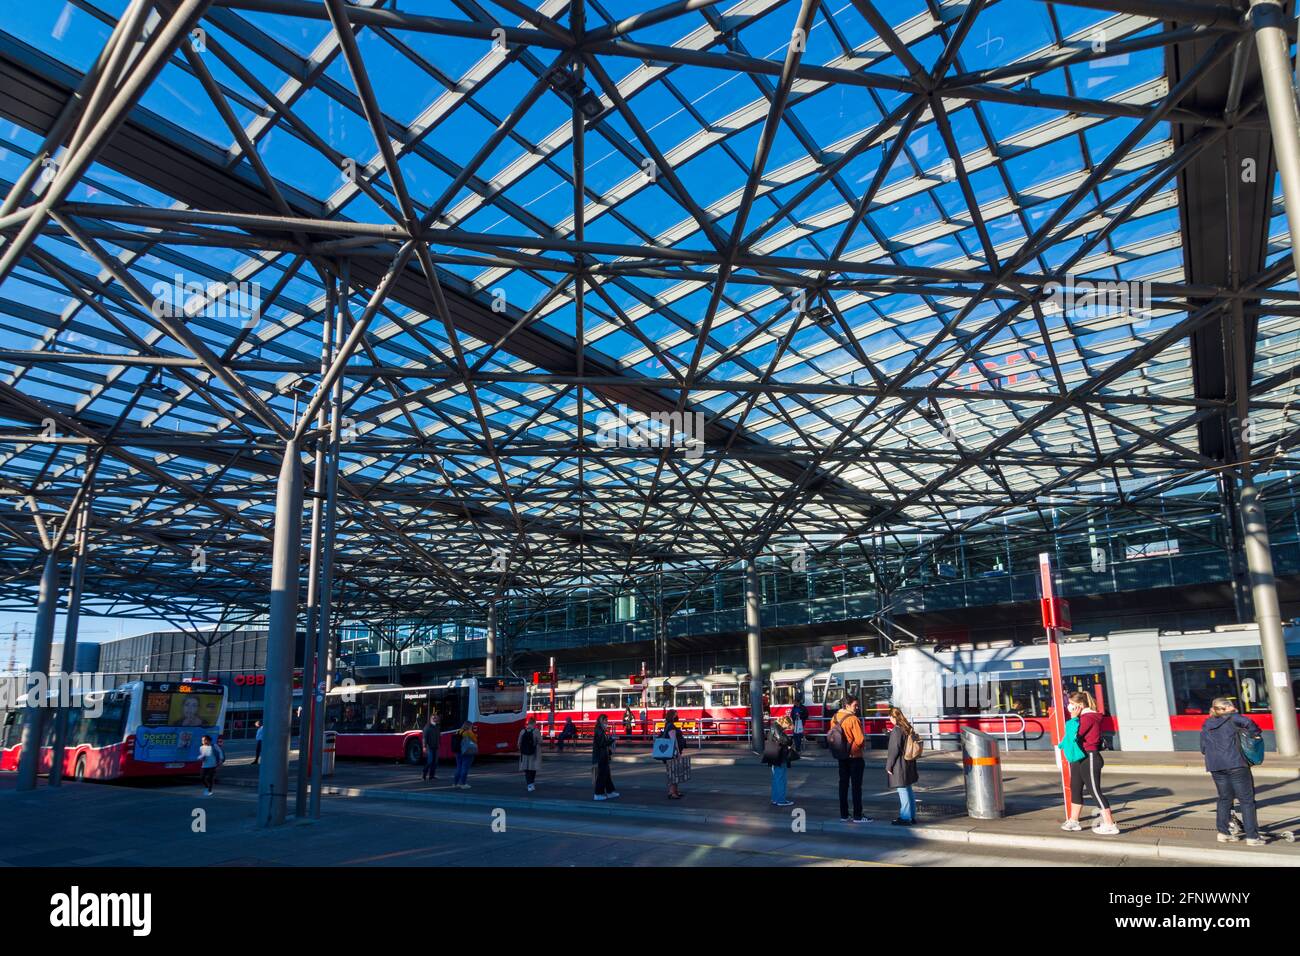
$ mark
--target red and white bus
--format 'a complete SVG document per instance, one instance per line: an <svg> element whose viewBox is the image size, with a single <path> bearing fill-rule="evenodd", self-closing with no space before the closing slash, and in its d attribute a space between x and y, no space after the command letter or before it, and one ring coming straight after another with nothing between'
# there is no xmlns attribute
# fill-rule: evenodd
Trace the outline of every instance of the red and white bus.
<svg viewBox="0 0 1300 956"><path fill-rule="evenodd" d="M104 780L157 776L198 775L200 769L199 748L204 734L218 741L225 717L226 698L224 685L203 681L156 682L134 681L103 692L87 692L81 706L69 710L63 761L63 776L79 780ZM17 708L0 715L0 770L17 771L25 709ZM52 763L53 711L46 722L39 773L48 774Z"/></svg>
<svg viewBox="0 0 1300 956"><path fill-rule="evenodd" d="M331 689L326 706L326 729L337 733L336 752L337 757L385 758L419 764L423 759L422 733L432 707L438 711L442 731L439 757L453 757L450 735L468 721L475 727L480 755L516 752L519 734L525 723L525 681L514 677L470 677L455 679L439 685L408 687L393 684L339 685Z"/></svg>

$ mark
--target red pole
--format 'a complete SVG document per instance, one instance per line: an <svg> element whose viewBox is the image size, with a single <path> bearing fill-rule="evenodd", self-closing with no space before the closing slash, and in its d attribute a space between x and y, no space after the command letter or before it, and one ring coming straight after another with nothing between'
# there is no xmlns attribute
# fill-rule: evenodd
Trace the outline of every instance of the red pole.
<svg viewBox="0 0 1300 956"><path fill-rule="evenodd" d="M1050 555L1042 552L1039 556L1040 571L1043 599L1042 603L1043 621L1048 643L1052 706L1052 742L1054 746L1063 739L1066 719L1065 713L1062 671L1059 652L1059 631L1055 625L1055 598L1053 590L1053 578ZM1062 793L1067 818L1072 810L1069 767L1062 752L1058 759L1061 772Z"/></svg>

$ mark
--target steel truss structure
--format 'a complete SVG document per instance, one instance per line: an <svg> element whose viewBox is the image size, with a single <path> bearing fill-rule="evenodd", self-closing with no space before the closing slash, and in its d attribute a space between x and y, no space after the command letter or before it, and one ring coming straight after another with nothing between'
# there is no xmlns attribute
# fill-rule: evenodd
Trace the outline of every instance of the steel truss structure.
<svg viewBox="0 0 1300 956"><path fill-rule="evenodd" d="M75 554L84 610L214 622L265 613L274 555L276 618L331 599L335 620L481 618L505 596L557 600L578 588L625 592L664 567L701 576L771 552L869 562L882 535L925 552L994 520L1059 505L1122 509L1210 482L1229 496L1253 478L1292 470L1300 305L1256 42L1262 9L1294 35L1288 11L1181 0L897 0L682 0L646 10L635 2L481 0L76 0L5 8L0 32L0 390L0 594L7 607L30 607L42 570Z"/></svg>

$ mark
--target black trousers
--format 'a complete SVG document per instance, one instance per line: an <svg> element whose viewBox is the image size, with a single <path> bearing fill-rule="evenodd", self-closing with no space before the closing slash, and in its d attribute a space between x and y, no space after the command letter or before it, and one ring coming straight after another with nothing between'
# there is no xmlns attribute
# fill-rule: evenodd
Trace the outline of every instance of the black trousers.
<svg viewBox="0 0 1300 956"><path fill-rule="evenodd" d="M863 819L862 800L862 786L865 768L865 758L858 757L838 760L839 772L839 801L841 818L849 817L849 806L848 799L850 784L852 788L853 819Z"/></svg>
<svg viewBox="0 0 1300 956"><path fill-rule="evenodd" d="M1240 807L1243 825L1247 839L1258 839L1259 835L1252 772L1246 767L1220 771L1213 771L1211 775L1216 787L1218 796L1216 808L1216 825L1219 833L1228 834L1231 811L1234 797Z"/></svg>
<svg viewBox="0 0 1300 956"><path fill-rule="evenodd" d="M537 771L535 770L525 770L526 784L533 784L535 783Z"/></svg>
<svg viewBox="0 0 1300 956"><path fill-rule="evenodd" d="M1100 776L1104 761L1100 753L1095 751L1087 751L1083 760L1070 762L1071 799L1074 804L1082 806L1085 785L1101 810L1110 810L1109 805L1102 792Z"/></svg>
<svg viewBox="0 0 1300 956"><path fill-rule="evenodd" d="M256 742L255 757L253 763L257 763L259 762L263 744L263 740L257 740Z"/></svg>
<svg viewBox="0 0 1300 956"><path fill-rule="evenodd" d="M216 767L211 768L201 768L201 784L210 792L213 788L215 780Z"/></svg>
<svg viewBox="0 0 1300 956"><path fill-rule="evenodd" d="M598 763L594 768L594 794L601 795L616 792L612 779L609 760L605 760Z"/></svg>

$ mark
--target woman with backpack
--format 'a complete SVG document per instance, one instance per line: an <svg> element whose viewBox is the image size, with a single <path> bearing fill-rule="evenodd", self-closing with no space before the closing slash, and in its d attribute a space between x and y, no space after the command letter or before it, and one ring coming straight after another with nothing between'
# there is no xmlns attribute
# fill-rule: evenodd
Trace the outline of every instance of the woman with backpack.
<svg viewBox="0 0 1300 956"><path fill-rule="evenodd" d="M614 740L609 730L608 715L600 714L597 720L593 735L592 763L594 780L594 800L599 801L618 798L620 794L615 790L610 770Z"/></svg>
<svg viewBox="0 0 1300 956"><path fill-rule="evenodd" d="M1062 740L1058 745L1070 766L1071 796L1070 816L1060 829L1077 832L1082 829L1079 819L1085 782L1098 805L1101 819L1091 830L1097 835L1115 835L1120 832L1114 821L1112 813L1101 787L1101 771L1104 764L1101 754L1103 716L1097 711L1094 698L1087 691L1075 691L1068 696L1067 703L1069 714Z"/></svg>
<svg viewBox="0 0 1300 956"><path fill-rule="evenodd" d="M689 758L684 751L684 738L677 724L678 716L676 710L668 710L665 716L665 723L661 736L673 741L672 757L664 761L667 777L669 799L682 799L679 785L689 780L690 768Z"/></svg>
<svg viewBox="0 0 1300 956"><path fill-rule="evenodd" d="M453 748L456 760L456 767L453 786L458 789L470 789L468 778L470 768L478 751L477 737L471 723L467 721L463 724L461 729L453 735Z"/></svg>
<svg viewBox="0 0 1300 956"><path fill-rule="evenodd" d="M788 768L799 755L793 746L790 735L793 728L793 721L787 716L779 716L774 722L768 734L762 757L762 762L771 766L771 802L773 806L782 807L792 806L794 802L787 799Z"/></svg>
<svg viewBox="0 0 1300 956"><path fill-rule="evenodd" d="M901 710L896 707L890 707L889 716L892 725L887 744L886 771L890 787L898 793L900 801L900 812L898 817L892 821L893 825L910 826L916 823L916 803L912 786L918 781L917 759L920 755L922 747L920 739Z"/></svg>
<svg viewBox="0 0 1300 956"><path fill-rule="evenodd" d="M525 727L521 730L517 743L520 755L519 768L525 775L528 793L536 791L535 782L537 773L540 768L541 756L541 733L535 718L530 716L527 720Z"/></svg>
<svg viewBox="0 0 1300 956"><path fill-rule="evenodd" d="M1238 803L1248 846L1263 846L1266 842L1259 833L1251 762L1244 753L1242 737L1247 736L1246 744L1262 753L1262 731L1255 722L1237 712L1235 704L1227 698L1216 698L1211 704L1210 715L1202 727L1200 742L1206 768L1215 783L1217 793L1216 824L1218 842L1237 842L1240 838L1231 832L1230 822L1234 797Z"/></svg>

